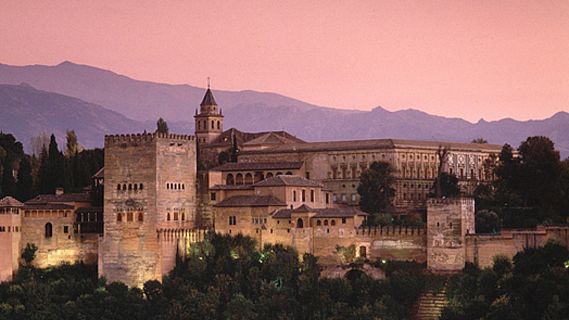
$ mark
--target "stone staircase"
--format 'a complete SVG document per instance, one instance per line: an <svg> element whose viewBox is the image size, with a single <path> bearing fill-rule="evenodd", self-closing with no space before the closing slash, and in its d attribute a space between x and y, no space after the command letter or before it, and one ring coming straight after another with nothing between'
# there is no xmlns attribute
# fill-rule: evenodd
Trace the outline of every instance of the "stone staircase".
<svg viewBox="0 0 569 320"><path fill-rule="evenodd" d="M446 288L444 287L436 291L428 291L422 294L419 298L417 302L414 320L438 320L441 315L443 309L448 303L446 295Z"/></svg>

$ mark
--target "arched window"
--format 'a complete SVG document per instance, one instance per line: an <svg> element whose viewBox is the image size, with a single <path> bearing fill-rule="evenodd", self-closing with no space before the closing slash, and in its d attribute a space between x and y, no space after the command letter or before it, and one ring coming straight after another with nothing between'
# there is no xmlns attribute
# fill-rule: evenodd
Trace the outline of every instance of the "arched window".
<svg viewBox="0 0 569 320"><path fill-rule="evenodd" d="M245 176L245 184L253 184L253 175L252 177L251 173L247 173Z"/></svg>
<svg viewBox="0 0 569 320"><path fill-rule="evenodd" d="M211 125L211 129L214 129L214 122L212 119Z"/></svg>
<svg viewBox="0 0 569 320"><path fill-rule="evenodd" d="M236 176L236 185L243 185L243 175L240 173L239 172Z"/></svg>
<svg viewBox="0 0 569 320"><path fill-rule="evenodd" d="M335 226L336 225L336 221L335 220L331 220L330 224L331 222L331 226Z"/></svg>
<svg viewBox="0 0 569 320"><path fill-rule="evenodd" d="M53 236L52 227L53 229L51 222L50 224L49 222L45 224L45 238L51 238Z"/></svg>
<svg viewBox="0 0 569 320"><path fill-rule="evenodd" d="M125 184L123 184L123 189L122 187L123 191L127 190L127 185Z"/></svg>
<svg viewBox="0 0 569 320"><path fill-rule="evenodd" d="M278 172L276 173L277 177L278 175L282 175L284 173L280 172Z"/></svg>
<svg viewBox="0 0 569 320"><path fill-rule="evenodd" d="M287 173L286 171L286 175L292 175L292 172L288 171Z"/></svg>
<svg viewBox="0 0 569 320"><path fill-rule="evenodd" d="M181 220L184 221L185 221L185 214L183 211L181 215Z"/></svg>
<svg viewBox="0 0 569 320"><path fill-rule="evenodd" d="M138 214L138 221L141 222L144 220L143 214L144 213L140 212Z"/></svg>
<svg viewBox="0 0 569 320"><path fill-rule="evenodd" d="M129 191L132 190L132 184L128 184L128 189Z"/></svg>
<svg viewBox="0 0 569 320"><path fill-rule="evenodd" d="M138 189L138 184L134 184L134 190L137 191Z"/></svg>
<svg viewBox="0 0 569 320"><path fill-rule="evenodd" d="M143 185L141 182L139 185L139 189L142 190L143 190Z"/></svg>
<svg viewBox="0 0 569 320"><path fill-rule="evenodd" d="M296 202L297 200L297 195L295 190L294 189L292 194L293 196L293 202Z"/></svg>
<svg viewBox="0 0 569 320"><path fill-rule="evenodd" d="M197 121L197 129L198 131L201 130L201 122L199 121Z"/></svg>
<svg viewBox="0 0 569 320"><path fill-rule="evenodd" d="M310 190L310 201L313 202L315 201L315 194L314 190Z"/></svg>
<svg viewBox="0 0 569 320"><path fill-rule="evenodd" d="M117 190L121 191L119 190L121 190L121 186L119 183L117 186Z"/></svg>
<svg viewBox="0 0 569 320"><path fill-rule="evenodd" d="M234 179L233 174L228 174L226 180L226 184L229 185L234 185Z"/></svg>
<svg viewBox="0 0 569 320"><path fill-rule="evenodd" d="M360 246L359 251L359 256L362 258L366 258L367 256L367 248L364 246Z"/></svg>
<svg viewBox="0 0 569 320"><path fill-rule="evenodd" d="M273 173L270 172L266 174L266 178L268 179L273 177Z"/></svg>
<svg viewBox="0 0 569 320"><path fill-rule="evenodd" d="M264 178L263 174L260 172L256 172L254 175L254 181L255 183L263 180Z"/></svg>
<svg viewBox="0 0 569 320"><path fill-rule="evenodd" d="M168 211L167 216L167 221L170 221L171 219L170 213Z"/></svg>
<svg viewBox="0 0 569 320"><path fill-rule="evenodd" d="M122 222L122 215L119 211L119 213L117 213L117 222Z"/></svg>
<svg viewBox="0 0 569 320"><path fill-rule="evenodd" d="M324 220L324 224L323 222L324 226L328 226L329 222L328 224L328 220Z"/></svg>
<svg viewBox="0 0 569 320"><path fill-rule="evenodd" d="M220 121L217 121L217 129L220 129L221 127Z"/></svg>
<svg viewBox="0 0 569 320"><path fill-rule="evenodd" d="M298 218L297 221L296 228L303 228L303 220L300 218Z"/></svg>
<svg viewBox="0 0 569 320"><path fill-rule="evenodd" d="M317 226L321 226L321 220L317 220L316 224Z"/></svg>
<svg viewBox="0 0 569 320"><path fill-rule="evenodd" d="M178 219L178 212L174 212L174 221L177 221Z"/></svg>

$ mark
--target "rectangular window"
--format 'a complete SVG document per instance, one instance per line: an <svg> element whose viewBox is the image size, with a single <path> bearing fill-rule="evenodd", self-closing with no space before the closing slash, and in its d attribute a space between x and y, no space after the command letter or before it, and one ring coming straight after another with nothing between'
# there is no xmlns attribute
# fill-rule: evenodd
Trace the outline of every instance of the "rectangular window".
<svg viewBox="0 0 569 320"><path fill-rule="evenodd" d="M329 193L326 193L325 197L325 201L327 205L329 202Z"/></svg>
<svg viewBox="0 0 569 320"><path fill-rule="evenodd" d="M306 174L306 179L310 179L310 172L307 171Z"/></svg>
<svg viewBox="0 0 569 320"><path fill-rule="evenodd" d="M212 201L216 201L216 194L215 192L211 192L210 195L210 200Z"/></svg>
<svg viewBox="0 0 569 320"><path fill-rule="evenodd" d="M301 197L303 203L304 202L306 201L306 192L307 191L303 190L302 191L301 195L302 193L302 199Z"/></svg>
<svg viewBox="0 0 569 320"><path fill-rule="evenodd" d="M311 202L314 202L315 200L315 194L314 190L310 190L310 194Z"/></svg>
<svg viewBox="0 0 569 320"><path fill-rule="evenodd" d="M132 222L133 220L133 213L131 212L127 212L127 220L128 222Z"/></svg>
<svg viewBox="0 0 569 320"><path fill-rule="evenodd" d="M342 220L342 224L346 224L346 218L342 218L341 222Z"/></svg>
<svg viewBox="0 0 569 320"><path fill-rule="evenodd" d="M63 228L63 232L66 234L69 233L69 226L64 226Z"/></svg>
<svg viewBox="0 0 569 320"><path fill-rule="evenodd" d="M236 225L236 216L229 216L229 225Z"/></svg>
<svg viewBox="0 0 569 320"><path fill-rule="evenodd" d="M348 201L347 200L346 194L342 193L341 196L341 201L346 202L344 201Z"/></svg>
<svg viewBox="0 0 569 320"><path fill-rule="evenodd" d="M356 201L356 195L357 194L353 193L351 195L351 201L354 202Z"/></svg>

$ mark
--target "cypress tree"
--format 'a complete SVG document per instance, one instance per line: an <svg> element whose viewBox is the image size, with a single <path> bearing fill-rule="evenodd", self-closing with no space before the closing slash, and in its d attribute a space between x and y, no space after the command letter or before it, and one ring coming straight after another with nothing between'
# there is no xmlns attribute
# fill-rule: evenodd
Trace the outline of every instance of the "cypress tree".
<svg viewBox="0 0 569 320"><path fill-rule="evenodd" d="M18 173L18 181L16 186L18 199L22 201L27 201L32 197L33 193L33 188L32 167L28 156L24 156L20 162L20 165Z"/></svg>

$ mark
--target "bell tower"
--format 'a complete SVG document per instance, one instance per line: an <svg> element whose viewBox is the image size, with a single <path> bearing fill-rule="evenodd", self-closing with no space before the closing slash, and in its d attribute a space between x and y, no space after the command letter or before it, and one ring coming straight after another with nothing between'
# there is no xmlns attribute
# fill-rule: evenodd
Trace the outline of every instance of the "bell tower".
<svg viewBox="0 0 569 320"><path fill-rule="evenodd" d="M223 115L215 100L209 85L209 78L208 80L208 87L200 106L200 112L196 110L195 119L195 136L196 136L198 145L203 145L211 142L223 132Z"/></svg>

